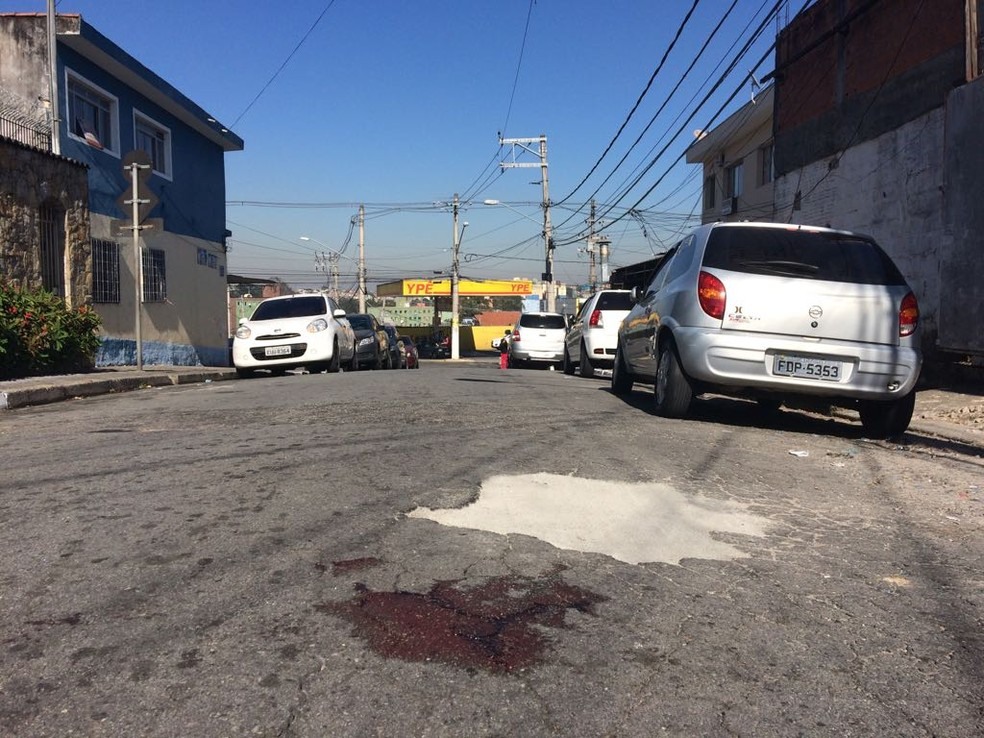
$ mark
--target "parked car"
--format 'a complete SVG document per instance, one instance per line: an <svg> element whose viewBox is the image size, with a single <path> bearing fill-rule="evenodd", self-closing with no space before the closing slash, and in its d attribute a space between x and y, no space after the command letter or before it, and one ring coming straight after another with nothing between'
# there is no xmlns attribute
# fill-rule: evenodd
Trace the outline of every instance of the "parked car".
<svg viewBox="0 0 984 738"><path fill-rule="evenodd" d="M385 369L390 368L392 359L389 350L389 338L383 327L373 315L368 313L355 313L347 316L350 323L355 333L356 343L356 359L355 368Z"/></svg>
<svg viewBox="0 0 984 738"><path fill-rule="evenodd" d="M576 367L581 377L592 377L596 367L611 368L617 343L619 324L633 306L631 290L602 290L591 295L584 303L572 322L566 334L563 367L565 374L574 374Z"/></svg>
<svg viewBox="0 0 984 738"><path fill-rule="evenodd" d="M355 335L344 310L340 309L329 296L321 294L305 294L269 298L259 303L250 318L241 320L234 337L232 347L233 363L240 378L250 377L258 369L268 369L277 375L291 368L304 367L311 372L320 371L337 372L341 366L351 368L355 359Z"/></svg>
<svg viewBox="0 0 984 738"><path fill-rule="evenodd" d="M675 245L661 263L648 288L621 324L610 386L615 394L627 394L635 381L655 384L655 413L669 417L685 416L695 394L708 391L751 396L770 410L791 397L821 397L827 402L857 407L865 431L876 438L897 435L907 428L913 411L916 384L922 363L918 329L919 312L916 297L893 262L872 238L849 232L787 224L721 223L702 226Z"/></svg>
<svg viewBox="0 0 984 738"><path fill-rule="evenodd" d="M419 352L411 337L402 334L398 339L404 348L406 359L405 368L412 369L418 369L420 365L419 360Z"/></svg>
<svg viewBox="0 0 984 738"><path fill-rule="evenodd" d="M390 363L388 368L395 369L400 369L405 368L405 351L399 341L399 335L394 326L388 325L382 325L383 328L387 335L388 341L388 348L390 355Z"/></svg>
<svg viewBox="0 0 984 738"><path fill-rule="evenodd" d="M564 341L567 324L565 316L559 313L539 312L522 313L510 336L509 357L509 365L513 367L528 365L532 362L552 364L559 364L563 361Z"/></svg>

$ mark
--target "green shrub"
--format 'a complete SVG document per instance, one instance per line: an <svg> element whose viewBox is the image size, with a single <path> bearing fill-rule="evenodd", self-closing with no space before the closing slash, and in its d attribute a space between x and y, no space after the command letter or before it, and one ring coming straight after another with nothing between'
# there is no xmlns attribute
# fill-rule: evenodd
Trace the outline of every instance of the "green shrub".
<svg viewBox="0 0 984 738"><path fill-rule="evenodd" d="M72 373L92 369L99 342L96 332L101 322L100 317L87 306L69 310L63 300L50 292L42 290L24 290L0 281L0 380L36 375Z"/></svg>

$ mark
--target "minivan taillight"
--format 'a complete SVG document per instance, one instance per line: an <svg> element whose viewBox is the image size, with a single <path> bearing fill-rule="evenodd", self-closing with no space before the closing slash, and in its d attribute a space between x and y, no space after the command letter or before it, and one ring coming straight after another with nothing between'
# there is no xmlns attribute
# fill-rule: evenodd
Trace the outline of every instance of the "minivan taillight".
<svg viewBox="0 0 984 738"><path fill-rule="evenodd" d="M603 328L602 311L595 309L591 314L589 321L589 327Z"/></svg>
<svg viewBox="0 0 984 738"><path fill-rule="evenodd" d="M919 310L917 300L914 293L910 292L903 298L899 312L899 336L904 337L912 335L917 328L919 316Z"/></svg>
<svg viewBox="0 0 984 738"><path fill-rule="evenodd" d="M719 278L702 270L699 274L697 289L699 303L704 312L713 318L721 320L725 315L726 295L726 289Z"/></svg>

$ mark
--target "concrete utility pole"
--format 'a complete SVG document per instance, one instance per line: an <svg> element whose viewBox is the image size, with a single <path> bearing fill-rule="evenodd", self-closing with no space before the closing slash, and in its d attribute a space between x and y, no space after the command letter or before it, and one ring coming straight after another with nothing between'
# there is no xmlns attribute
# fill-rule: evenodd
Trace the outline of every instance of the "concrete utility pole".
<svg viewBox="0 0 984 738"><path fill-rule="evenodd" d="M57 77L57 48L55 0L48 0L47 7L47 27L49 91L49 101L51 117L51 150L53 154L60 155L60 142L59 125L60 121L59 104L59 89Z"/></svg>
<svg viewBox="0 0 984 738"><path fill-rule="evenodd" d="M594 246L595 242L595 235L594 231L596 212L596 201L592 199L590 207L588 244L587 249L589 257L589 266L588 279L589 287L592 293L597 290L597 284L595 250Z"/></svg>
<svg viewBox="0 0 984 738"><path fill-rule="evenodd" d="M451 359L456 360L460 358L460 349L459 340L460 310L459 287L460 278L459 269L459 255L462 233L468 222L464 223L460 232L458 228L459 197L456 192L453 199L453 225L451 287L452 312L451 333Z"/></svg>
<svg viewBox="0 0 984 738"><path fill-rule="evenodd" d="M501 145L509 145L513 146L512 162L500 162L500 169L513 168L523 168L540 167L543 202L542 206L544 211L543 230L545 249L545 270L541 277L545 283L546 301L546 311L551 312L556 312L556 291L553 278L554 248L551 225L547 157L547 137L542 133L538 138L499 139ZM539 158L539 163L525 162L516 161L516 146L522 150L533 154ZM538 151L534 151L529 145L539 143Z"/></svg>
<svg viewBox="0 0 984 738"><path fill-rule="evenodd" d="M367 294L364 243L364 232L365 212L364 205L360 205L358 218L359 232L359 248L358 271L359 312L363 314L366 310L366 298Z"/></svg>
<svg viewBox="0 0 984 738"><path fill-rule="evenodd" d="M966 81L973 81L980 73L980 30L978 10L978 0L966 0L965 8L966 24Z"/></svg>

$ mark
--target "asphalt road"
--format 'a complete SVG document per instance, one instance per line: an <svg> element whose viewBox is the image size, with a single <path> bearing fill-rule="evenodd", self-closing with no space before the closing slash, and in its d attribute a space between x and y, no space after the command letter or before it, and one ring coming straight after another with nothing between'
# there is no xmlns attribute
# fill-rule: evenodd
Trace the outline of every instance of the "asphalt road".
<svg viewBox="0 0 984 738"><path fill-rule="evenodd" d="M910 433L903 444L869 442L856 424L794 411L762 419L747 402L703 400L690 420L663 420L647 413L651 395L640 387L627 402L608 393L606 383L540 370L499 370L491 360L427 365L422 370L287 376L145 390L0 413L0 733L21 736L498 736L807 735L978 736L984 733L984 465L980 449Z"/></svg>

